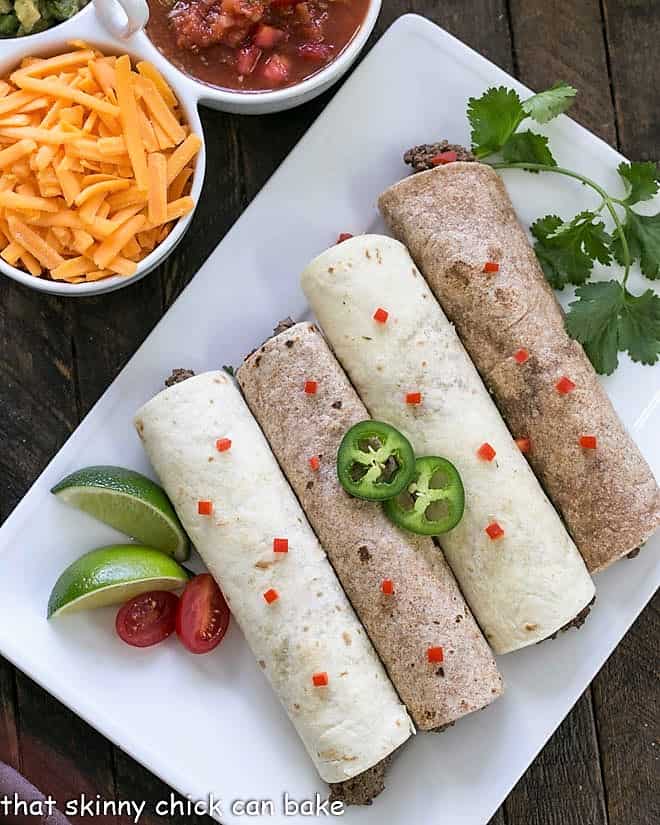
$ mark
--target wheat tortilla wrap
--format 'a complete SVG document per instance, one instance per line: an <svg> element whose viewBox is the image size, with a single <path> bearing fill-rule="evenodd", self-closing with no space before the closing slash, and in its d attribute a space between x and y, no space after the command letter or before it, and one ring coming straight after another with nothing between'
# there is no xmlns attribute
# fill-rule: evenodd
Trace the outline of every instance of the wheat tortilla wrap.
<svg viewBox="0 0 660 825"><path fill-rule="evenodd" d="M462 475L466 496L465 514L457 527L439 539L466 600L496 654L505 653L545 639L573 620L594 597L594 587L580 555L516 445L452 327L402 244L384 236L361 236L335 246L314 260L302 275L302 287L332 347L371 415L398 428L409 438L418 455L440 455L452 461ZM485 442L497 452L494 461L484 461L476 453ZM379 306L390 313L386 324L378 324L372 316ZM495 521L505 532L495 541L485 531ZM421 404L406 403L406 395L421 392Z"/></svg>
<svg viewBox="0 0 660 825"><path fill-rule="evenodd" d="M559 510L590 571L597 572L642 545L660 525L660 494L653 473L623 426L581 345L567 335L562 311L540 267L499 175L484 164L459 162L410 177L387 190L379 200L380 209L393 234L405 243L450 320L455 324L462 341L493 396L514 437L530 438L528 460L548 495ZM574 391L561 395L555 384L565 375L576 385ZM597 437L597 449L582 449L580 439L584 434ZM487 260L499 263L499 271L489 276L482 271ZM530 354L525 364L518 364L513 355L522 348Z"/></svg>
<svg viewBox="0 0 660 825"><path fill-rule="evenodd" d="M135 424L148 456L194 545L218 583L249 645L286 710L323 780L333 783L351 779L379 763L410 737L413 728L408 716L351 607L325 555L233 380L222 370L190 378L161 392L137 413ZM328 673L329 685L317 687L312 684L313 673ZM198 515L198 501L212 501L212 516ZM288 552L274 552L274 538L288 538ZM216 448L216 440L227 437L232 441L231 449L221 453ZM265 591L276 589L279 598L269 605L264 598Z"/></svg>
<svg viewBox="0 0 660 825"><path fill-rule="evenodd" d="M346 431L370 416L322 336L312 324L300 323L270 339L246 360L236 375L247 401L313 527L393 683L418 728L428 730L451 724L462 716L490 704L502 691L502 682L491 653L464 600L448 565L430 538L417 537L392 525L378 505L350 497L339 484L336 466L337 450ZM428 647L436 645L443 647L444 661L440 667L427 662ZM307 379L318 381L317 394L306 395L303 388ZM389 597L380 591L384 579L392 580L396 592ZM313 455L321 461L316 471L308 462Z"/></svg>

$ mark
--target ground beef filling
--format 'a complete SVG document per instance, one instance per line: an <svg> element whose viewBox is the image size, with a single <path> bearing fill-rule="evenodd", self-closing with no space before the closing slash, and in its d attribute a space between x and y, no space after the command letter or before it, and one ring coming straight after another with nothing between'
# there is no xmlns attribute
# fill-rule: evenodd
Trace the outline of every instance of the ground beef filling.
<svg viewBox="0 0 660 825"><path fill-rule="evenodd" d="M457 144L451 144L446 139L440 142L429 144L424 144L413 147L404 154L404 162L411 167L415 173L426 171L436 168L437 163L433 163L433 159L442 153L449 151L456 152L458 161L476 161L475 157L469 150L462 146Z"/></svg>

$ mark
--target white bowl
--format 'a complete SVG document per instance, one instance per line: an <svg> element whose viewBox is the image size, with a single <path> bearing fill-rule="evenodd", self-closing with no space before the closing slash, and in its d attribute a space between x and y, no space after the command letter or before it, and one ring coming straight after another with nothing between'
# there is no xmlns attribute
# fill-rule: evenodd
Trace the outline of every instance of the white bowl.
<svg viewBox="0 0 660 825"><path fill-rule="evenodd" d="M151 61L165 77L179 100L187 121L203 142L197 157L190 193L197 205L201 194L205 168L205 149L203 132L197 108L200 104L224 111L247 114L264 114L290 109L316 97L340 79L358 57L376 23L382 0L371 0L363 25L353 39L333 62L303 82L280 90L260 92L234 92L221 89L200 82L179 70L162 55L143 30L149 13L145 0L94 0L75 16L52 28L36 34L2 41L2 52L0 56L0 77L4 76L27 55L44 56L66 49L69 40L82 39L106 53L127 53L134 59ZM116 276L92 283L72 284L35 277L0 260L0 272L29 287L43 292L76 297L111 292L140 280L163 261L179 243L193 217L194 209L178 221L166 239L138 264L137 272L131 276Z"/></svg>

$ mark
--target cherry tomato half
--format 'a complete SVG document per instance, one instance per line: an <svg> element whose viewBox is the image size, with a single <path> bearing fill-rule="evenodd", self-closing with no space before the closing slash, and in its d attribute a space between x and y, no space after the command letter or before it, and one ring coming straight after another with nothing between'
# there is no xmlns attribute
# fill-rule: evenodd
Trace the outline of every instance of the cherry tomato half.
<svg viewBox="0 0 660 825"><path fill-rule="evenodd" d="M230 611L220 589L210 574L201 574L189 581L179 601L176 617L176 633L183 644L191 653L200 654L209 652L219 645L227 630L230 619Z"/></svg>
<svg viewBox="0 0 660 825"><path fill-rule="evenodd" d="M174 632L176 625L176 616L179 599L175 594L165 591L149 591L141 594L131 599L121 607L116 618L116 630L121 639L128 644L137 647L146 647L154 645L162 641Z"/></svg>

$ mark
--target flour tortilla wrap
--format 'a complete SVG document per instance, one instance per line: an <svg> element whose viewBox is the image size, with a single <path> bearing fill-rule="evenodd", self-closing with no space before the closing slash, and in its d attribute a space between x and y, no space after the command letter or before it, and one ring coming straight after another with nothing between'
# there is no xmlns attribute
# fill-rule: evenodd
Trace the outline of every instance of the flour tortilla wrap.
<svg viewBox="0 0 660 825"><path fill-rule="evenodd" d="M353 778L389 755L411 735L412 725L332 569L237 387L225 372L210 372L191 378L160 393L138 412L135 423L148 455L187 532L220 587L253 652L290 717L322 778L329 783ZM199 500L212 500L214 507L212 517L197 515ZM273 538L288 538L289 553L273 553ZM328 687L313 687L312 674L326 671L329 677ZM215 447L218 438L231 438L231 449L220 454ZM272 587L279 593L279 599L269 606L262 595Z"/></svg>
<svg viewBox="0 0 660 825"><path fill-rule="evenodd" d="M478 163L455 163L404 180L381 195L379 206L391 230L408 248L450 320L455 324L462 341L490 390L514 437L529 437L532 446L527 458L549 496L559 510L589 569L594 573L634 550L650 537L660 524L660 492L649 466L619 420L581 345L567 336L562 310L546 281L499 176L489 167ZM554 385L565 375L577 385L569 395L560 395ZM597 436L597 450L583 450L578 441L583 434ZM522 347L531 353L525 365L518 365L512 355ZM482 273L485 261L498 261L499 273L489 276Z"/></svg>
<svg viewBox="0 0 660 825"><path fill-rule="evenodd" d="M373 418L391 423L409 437L418 456L439 454L453 462L463 477L466 496L465 514L458 526L439 539L468 604L496 653L506 653L544 639L574 619L594 597L594 588L581 557L509 433L458 338L403 245L383 236L363 236L341 243L319 256L302 275L302 286L333 349ZM476 451L486 441L497 451L492 463L479 458ZM496 520L506 534L494 542L484 529ZM390 313L386 324L378 324L372 317L379 306ZM408 392L422 392L422 405L415 406L405 403Z"/></svg>
<svg viewBox="0 0 660 825"><path fill-rule="evenodd" d="M349 598L417 727L428 731L451 723L467 713L485 707L501 694L503 684L492 655L463 598L451 572L431 538L418 537L394 527L378 505L350 497L338 483L336 455L344 434L355 424L370 417L322 336L314 326L303 322L277 335L250 356L236 375L250 407L319 538ZM427 661L428 646L442 645L445 659L441 668ZM307 378L319 382L316 395L306 395L302 389ZM381 593L382 580L392 579L396 592L390 597ZM316 472L309 465L310 456L319 456L320 467Z"/></svg>

